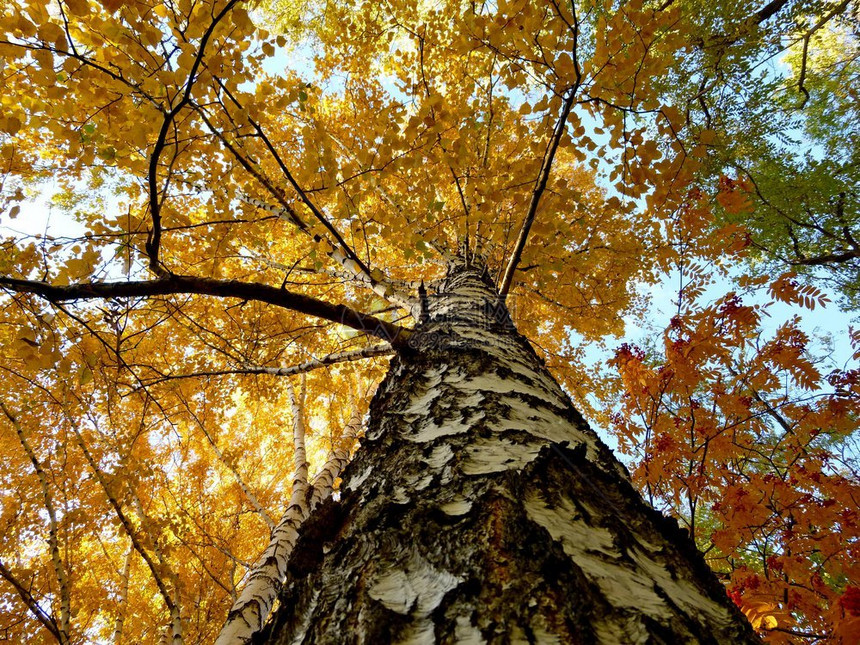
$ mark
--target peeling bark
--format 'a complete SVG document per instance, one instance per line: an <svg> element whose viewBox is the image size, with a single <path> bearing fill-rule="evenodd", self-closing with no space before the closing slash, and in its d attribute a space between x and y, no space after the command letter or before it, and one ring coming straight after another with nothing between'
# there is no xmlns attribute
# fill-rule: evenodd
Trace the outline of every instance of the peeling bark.
<svg viewBox="0 0 860 645"><path fill-rule="evenodd" d="M284 644L315 643L754 643L756 638L684 531L645 504L630 482L628 473L584 421L526 341L516 331L481 267L453 266L438 295L428 298L428 316L411 337L409 350L395 358L372 403L365 441L345 473L342 500L327 500L305 521L289 562L279 610L257 642Z"/></svg>
<svg viewBox="0 0 860 645"><path fill-rule="evenodd" d="M114 625L113 641L114 645L120 645L122 641L128 595L129 583L132 560L134 552L133 546L130 546L127 552L122 571L120 575L120 588L117 605L117 613Z"/></svg>
<svg viewBox="0 0 860 645"><path fill-rule="evenodd" d="M245 586L231 608L224 625L216 641L216 645L231 645L250 642L253 636L259 632L270 613L286 571L287 562L298 536L299 527L310 512L310 486L308 480L308 466L305 444L305 428L303 419L304 383L302 388L301 401L297 400L293 386L288 381L289 395L292 407L294 444L294 475L290 500L286 511L271 532L269 545L249 572Z"/></svg>
<svg viewBox="0 0 860 645"><path fill-rule="evenodd" d="M361 429L361 418L357 411L354 411L337 444L333 447L326 463L314 479L310 505L311 510L315 509L318 505L330 497L333 491L335 481L342 471L348 464L352 445Z"/></svg>

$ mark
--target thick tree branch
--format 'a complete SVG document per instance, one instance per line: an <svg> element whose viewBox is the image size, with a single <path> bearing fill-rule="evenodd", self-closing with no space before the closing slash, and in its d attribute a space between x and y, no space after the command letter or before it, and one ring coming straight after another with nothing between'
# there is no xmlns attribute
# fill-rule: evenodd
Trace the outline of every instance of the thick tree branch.
<svg viewBox="0 0 860 645"><path fill-rule="evenodd" d="M0 576L12 585L15 589L19 596L30 611L43 626L55 637L58 642L62 642L61 633L53 617L43 610L31 593L0 560Z"/></svg>
<svg viewBox="0 0 860 645"><path fill-rule="evenodd" d="M756 24L760 24L776 14L786 5L788 4L788 0L772 0L753 15L753 19Z"/></svg>
<svg viewBox="0 0 860 645"><path fill-rule="evenodd" d="M575 3L571 2L572 23L566 20L559 6L553 2L557 13L567 25L572 35L573 40L571 53L574 65L574 82L563 102L562 110L545 153L529 206L509 261L499 285L499 297L504 302L509 291L538 208L540 199L547 186L555 155L566 127L566 123L582 81L582 72L578 57L579 49L580 26Z"/></svg>
<svg viewBox="0 0 860 645"><path fill-rule="evenodd" d="M169 274L166 278L148 281L102 282L85 283L62 286L39 281L25 280L0 276L0 287L19 293L32 293L52 302L95 299L140 297L182 294L194 294L261 302L331 321L389 341L396 349L404 345L411 332L397 325L339 304L335 305L309 296L258 283Z"/></svg>
<svg viewBox="0 0 860 645"><path fill-rule="evenodd" d="M790 260L789 263L793 265L812 266L816 266L830 264L836 264L848 262L852 260L860 258L860 250L849 250L841 253L836 253L824 254L812 257L805 257L795 260Z"/></svg>
<svg viewBox="0 0 860 645"><path fill-rule="evenodd" d="M789 0L773 0L759 10L734 25L736 26L741 25L759 25L775 15L789 4ZM740 40L744 34L744 30L740 29L733 35L729 35L725 32L715 34L707 40L707 44L704 38L700 37L695 40L695 44L700 47L713 44L720 48L724 48L734 44ZM672 3L667 3L662 9L669 6Z"/></svg>

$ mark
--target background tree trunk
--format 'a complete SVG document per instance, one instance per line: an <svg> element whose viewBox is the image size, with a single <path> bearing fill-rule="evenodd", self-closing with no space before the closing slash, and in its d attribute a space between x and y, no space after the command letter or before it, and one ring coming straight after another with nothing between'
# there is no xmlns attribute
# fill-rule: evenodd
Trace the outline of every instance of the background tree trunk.
<svg viewBox="0 0 860 645"><path fill-rule="evenodd" d="M411 339L409 351L395 358L372 403L368 428L362 447L345 473L342 499L324 503L302 528L276 614L259 641L275 643L606 643L757 642L751 629L679 525L649 508L631 485L626 471L587 425L524 338L517 333L482 267L460 263L452 267L439 292L428 300L425 320Z"/></svg>

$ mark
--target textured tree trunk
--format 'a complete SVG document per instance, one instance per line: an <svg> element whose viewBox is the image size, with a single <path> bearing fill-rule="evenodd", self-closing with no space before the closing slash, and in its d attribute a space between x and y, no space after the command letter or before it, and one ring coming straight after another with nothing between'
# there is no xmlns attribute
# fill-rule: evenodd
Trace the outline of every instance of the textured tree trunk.
<svg viewBox="0 0 860 645"><path fill-rule="evenodd" d="M583 420L527 342L515 329L481 266L453 265L438 294L428 299L426 318L410 341L411 351L395 358L373 401L365 441L345 473L341 501L328 500L302 525L275 616L258 641L274 643L413 643L757 643L747 622L734 607L684 531L646 505L630 484L627 472Z"/></svg>

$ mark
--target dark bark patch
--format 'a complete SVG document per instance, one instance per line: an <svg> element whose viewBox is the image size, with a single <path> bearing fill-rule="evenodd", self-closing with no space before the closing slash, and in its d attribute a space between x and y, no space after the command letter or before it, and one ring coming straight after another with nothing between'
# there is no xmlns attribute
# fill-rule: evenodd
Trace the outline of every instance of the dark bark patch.
<svg viewBox="0 0 860 645"><path fill-rule="evenodd" d="M330 498L321 503L308 520L302 525L300 533L292 554L288 563L289 574L300 579L316 568L322 560L326 543L335 541L343 529L348 516L347 510L357 495L355 492L347 492L341 495L341 501L335 501Z"/></svg>

